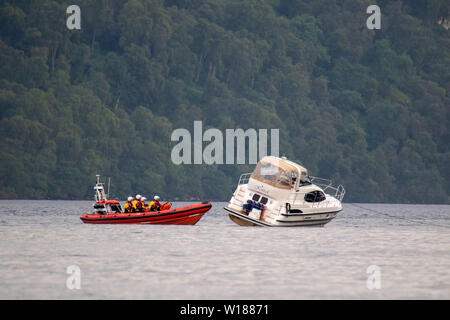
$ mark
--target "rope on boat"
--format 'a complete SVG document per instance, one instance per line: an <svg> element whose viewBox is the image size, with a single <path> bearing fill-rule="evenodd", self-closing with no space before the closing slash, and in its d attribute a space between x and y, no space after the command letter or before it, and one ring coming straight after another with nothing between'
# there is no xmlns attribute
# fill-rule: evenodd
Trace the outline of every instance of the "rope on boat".
<svg viewBox="0 0 450 320"><path fill-rule="evenodd" d="M445 225L430 223L422 221L405 218L392 215L375 210L367 208L364 207L353 203L345 203L351 205L352 205L359 208L381 215L393 218L404 220L409 222L421 224L426 225L435 226L439 227L450 228L450 226L449 225Z"/></svg>

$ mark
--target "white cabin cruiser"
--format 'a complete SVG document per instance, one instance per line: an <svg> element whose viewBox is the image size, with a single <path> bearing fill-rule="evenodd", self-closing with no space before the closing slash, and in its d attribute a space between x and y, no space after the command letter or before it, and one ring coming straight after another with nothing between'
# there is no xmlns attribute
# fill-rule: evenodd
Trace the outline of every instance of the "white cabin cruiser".
<svg viewBox="0 0 450 320"><path fill-rule="evenodd" d="M253 173L248 173L241 175L238 185L228 205L224 208L229 214L230 219L237 224L247 226L323 226L334 218L342 209L342 202L345 192L344 186L333 187L330 180L309 176L307 169L283 157L266 156L259 161Z"/></svg>

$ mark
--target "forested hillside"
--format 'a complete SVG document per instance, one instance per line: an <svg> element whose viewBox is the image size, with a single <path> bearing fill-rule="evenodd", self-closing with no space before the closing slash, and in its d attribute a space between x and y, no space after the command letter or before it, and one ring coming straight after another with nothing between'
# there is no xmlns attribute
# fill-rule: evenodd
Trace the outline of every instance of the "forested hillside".
<svg viewBox="0 0 450 320"><path fill-rule="evenodd" d="M331 178L346 186L346 202L450 203L450 112L450 38L444 21L449 19L449 1L284 0L278 1L175 0L75 1L81 10L81 30L69 30L66 26L68 1L0 0L0 198L61 199L91 199L96 173L112 179L112 194L122 199L130 194L160 195L164 199L229 200L240 173L253 170L250 165L174 165L171 160L171 132L178 128L192 129L194 120L202 120L204 128L256 128L280 128L280 154L301 162L315 176ZM381 9L381 30L368 30L366 7L376 3Z"/></svg>

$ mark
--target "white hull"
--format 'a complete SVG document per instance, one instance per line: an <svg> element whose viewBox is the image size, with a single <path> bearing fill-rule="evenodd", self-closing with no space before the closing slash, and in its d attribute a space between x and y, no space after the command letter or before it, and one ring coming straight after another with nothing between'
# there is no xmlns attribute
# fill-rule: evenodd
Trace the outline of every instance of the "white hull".
<svg viewBox="0 0 450 320"><path fill-rule="evenodd" d="M334 219L339 211L332 212L328 212L309 214L282 214L282 218L274 220L274 223L269 223L264 220L254 219L250 217L244 213L237 212L225 207L224 209L228 212L231 219L234 222L241 225L248 225L272 227L288 227L311 226L323 226L329 222Z"/></svg>

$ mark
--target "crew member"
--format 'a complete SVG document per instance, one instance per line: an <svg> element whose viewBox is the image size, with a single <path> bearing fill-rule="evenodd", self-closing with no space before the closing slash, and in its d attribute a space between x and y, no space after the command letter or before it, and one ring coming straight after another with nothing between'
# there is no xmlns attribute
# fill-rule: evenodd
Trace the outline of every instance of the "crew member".
<svg viewBox="0 0 450 320"><path fill-rule="evenodd" d="M150 211L160 211L161 209L161 205L159 201L160 199L160 197L156 195L154 198L155 199L151 202L149 208L150 206Z"/></svg>
<svg viewBox="0 0 450 320"><path fill-rule="evenodd" d="M144 203L142 199L144 199L144 197L140 196L139 200L136 203L136 212L143 212L144 210Z"/></svg>
<svg viewBox="0 0 450 320"><path fill-rule="evenodd" d="M135 196L135 200L132 202L133 206L134 212L137 212L138 210L138 203L140 202L141 196L142 195L138 194Z"/></svg>
<svg viewBox="0 0 450 320"><path fill-rule="evenodd" d="M125 203L124 208L125 206L125 211L126 213L130 213L134 212L133 201L133 197L129 196L127 200L129 200Z"/></svg>
<svg viewBox="0 0 450 320"><path fill-rule="evenodd" d="M148 206L145 202L147 199L146 197L141 197L142 211L146 211L146 210Z"/></svg>

